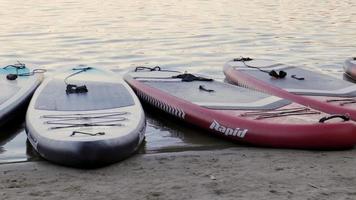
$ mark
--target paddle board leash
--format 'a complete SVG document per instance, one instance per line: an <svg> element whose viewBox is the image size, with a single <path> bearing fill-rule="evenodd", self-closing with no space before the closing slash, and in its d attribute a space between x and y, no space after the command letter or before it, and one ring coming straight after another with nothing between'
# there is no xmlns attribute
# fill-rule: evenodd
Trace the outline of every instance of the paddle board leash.
<svg viewBox="0 0 356 200"><path fill-rule="evenodd" d="M87 71L93 68L89 67L79 67L77 68L73 68L72 70L77 72L75 72L69 75L64 79L64 83L66 84L66 94L79 93L87 93L88 91L86 85L81 85L79 86L75 84L72 84L68 83L68 79L79 74Z"/></svg>
<svg viewBox="0 0 356 200"><path fill-rule="evenodd" d="M182 73L179 71L171 70L161 69L161 67L160 66L150 67L141 66L137 66L134 71L136 72L141 71L155 71L170 72L175 72Z"/></svg>
<svg viewBox="0 0 356 200"><path fill-rule="evenodd" d="M267 70L262 69L262 68L250 65L249 66L246 62L254 60L252 58L246 57L239 57L241 58L236 58L232 60L235 62L242 62L246 67L250 68L257 69L262 72L269 74L270 76L275 78L278 79L282 79L286 77L287 75L287 73L285 71L281 70L278 72L274 70L269 71ZM291 75L291 78L298 80L303 80L306 78L302 77L298 77L295 75Z"/></svg>
<svg viewBox="0 0 356 200"><path fill-rule="evenodd" d="M142 71L153 71L168 72L172 72L181 73L179 74L174 76L164 77L149 77L149 79L176 79L181 79L182 82L202 81L213 81L213 79L195 75L186 72L182 73L183 72L173 70L169 70L161 69L161 67L157 66L156 66L152 68L148 67L139 66L134 69L135 72ZM134 77L137 78L148 78L146 77Z"/></svg>
<svg viewBox="0 0 356 200"><path fill-rule="evenodd" d="M10 65L8 65L2 68L6 70L10 68L15 68L16 70L16 74L11 73L6 76L7 79L10 80L15 80L20 76L32 76L38 73L44 73L47 71L44 69L34 69L30 72L23 73L19 73L19 70L24 69L26 69L26 65L18 61L17 61L18 63Z"/></svg>
<svg viewBox="0 0 356 200"><path fill-rule="evenodd" d="M267 71L269 70L264 70L259 67L253 66L246 64L246 62L254 60L252 58L246 57L239 57L241 58L236 58L232 60L235 62L242 62L246 67L251 68L257 69L262 72L269 74L270 76L275 78L277 79L281 79L286 78L284 77L288 74L282 70L278 72L274 71L276 70Z"/></svg>

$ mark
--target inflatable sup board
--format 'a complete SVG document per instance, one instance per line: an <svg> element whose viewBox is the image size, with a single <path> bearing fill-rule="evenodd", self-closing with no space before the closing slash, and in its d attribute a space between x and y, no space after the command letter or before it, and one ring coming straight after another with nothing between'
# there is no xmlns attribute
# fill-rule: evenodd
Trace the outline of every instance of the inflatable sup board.
<svg viewBox="0 0 356 200"><path fill-rule="evenodd" d="M17 64L0 67L0 126L6 124L4 123L8 121L16 116L17 111L20 111L29 101L32 95L41 82L43 78L42 73L37 72L44 72L43 70L39 71L39 70L32 71L23 64L19 63Z"/></svg>
<svg viewBox="0 0 356 200"><path fill-rule="evenodd" d="M134 90L140 99L156 108L184 121L202 128L214 134L228 139L255 145L282 148L303 148L307 149L318 148L324 148L328 149L352 147L356 141L356 131L354 123L347 122L348 118L344 116L330 116L325 113L304 106L275 96L221 82L202 76L174 71L164 70L159 67L152 68L142 67L137 67L134 71L127 73L124 78Z"/></svg>
<svg viewBox="0 0 356 200"><path fill-rule="evenodd" d="M244 58L239 58L227 62L224 66L224 73L228 81L239 85L272 94L273 95L290 100L306 106L332 114L337 114L348 115L351 119L356 120L356 85L347 81L306 69L277 63L271 60Z"/></svg>
<svg viewBox="0 0 356 200"><path fill-rule="evenodd" d="M139 101L129 86L124 82L122 78L114 76L111 72L91 67L80 66L72 69L66 70L56 75L45 80L35 93L30 103L27 113L26 120L26 124L28 139L34 148L43 158L60 164L79 167L94 167L109 164L125 158L137 150L144 138L145 124L145 118L143 110Z"/></svg>
<svg viewBox="0 0 356 200"><path fill-rule="evenodd" d="M343 68L344 67L345 74L355 81L356 79L356 57L351 57L353 58L349 58L345 60L344 64Z"/></svg>

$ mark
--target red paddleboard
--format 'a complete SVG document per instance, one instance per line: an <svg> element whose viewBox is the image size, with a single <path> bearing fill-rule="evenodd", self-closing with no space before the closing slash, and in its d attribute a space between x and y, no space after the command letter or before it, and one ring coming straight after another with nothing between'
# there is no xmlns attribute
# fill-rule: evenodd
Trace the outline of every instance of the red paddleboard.
<svg viewBox="0 0 356 200"><path fill-rule="evenodd" d="M239 58L227 62L224 67L224 73L228 81L239 85L261 91L296 102L303 105L331 114L339 114L346 115L355 121L356 119L356 85L347 81L306 69L282 64L270 60L243 58Z"/></svg>
<svg viewBox="0 0 356 200"><path fill-rule="evenodd" d="M356 126L344 116L330 116L334 119L328 120L330 115L278 97L241 87L213 80L206 77L166 70L157 67L153 68L139 67L134 71L126 74L125 79L141 100L179 119L204 129L215 135L229 139L254 145L280 148L331 149L348 148L354 146L356 139Z"/></svg>

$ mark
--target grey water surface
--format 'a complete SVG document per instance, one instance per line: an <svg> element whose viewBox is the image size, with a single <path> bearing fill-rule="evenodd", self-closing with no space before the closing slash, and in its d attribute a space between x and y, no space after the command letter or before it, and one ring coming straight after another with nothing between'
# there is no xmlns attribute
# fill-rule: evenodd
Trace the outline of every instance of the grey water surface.
<svg viewBox="0 0 356 200"><path fill-rule="evenodd" d="M286 0L163 0L148 1L138 0L129 1L117 0L94 0L90 1L76 0L59 0L55 1L33 0L22 1L18 0L0 0L0 65L7 65L20 61L32 67L45 68L51 72L66 66L75 66L82 64L107 68L122 72L139 65L173 68L185 71L205 73L223 81L222 65L228 60L240 56L275 59L279 62L307 67L342 78L342 61L348 57L356 55L356 42L355 38L356 28L356 1L348 0L338 1L302 0L298 1ZM194 128L152 111L148 110L147 114L148 126L146 134L146 142L140 153L150 153L166 151L180 151L205 148L213 149L239 145L213 137L207 136L205 131ZM24 130L24 120L0 129L0 163L34 160L38 159L27 142Z"/></svg>

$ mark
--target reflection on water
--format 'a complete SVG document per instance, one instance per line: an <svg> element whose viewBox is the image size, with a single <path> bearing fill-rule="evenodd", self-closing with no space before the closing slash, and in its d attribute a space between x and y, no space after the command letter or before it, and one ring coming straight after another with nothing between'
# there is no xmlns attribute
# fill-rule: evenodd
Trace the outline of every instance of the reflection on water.
<svg viewBox="0 0 356 200"><path fill-rule="evenodd" d="M193 126L188 125L168 115L163 113L152 107L145 104L145 108L147 120L148 124L146 132L146 141L145 152L147 153L154 152L177 151L197 149L213 149L225 147L229 147L238 145L238 144L224 140L215 136L211 136L207 131L199 129Z"/></svg>
<svg viewBox="0 0 356 200"><path fill-rule="evenodd" d="M178 67L195 72L203 72L222 79L222 64L230 59L239 56L245 56L276 59L280 62L320 69L327 73L340 77L341 65L344 59L355 54L356 41L354 37L356 28L356 2L351 0L339 1L316 1L302 0L298 1L286 0L281 1L269 0L214 0L208 1L196 0L184 1L164 0L150 1L136 0L132 1L114 0L99 1L65 0L50 1L36 0L1 0L0 5L0 66L14 63L18 60L32 66L40 66L49 69L56 69L66 66L73 66L84 64L116 69L122 71L137 65L161 65L169 67ZM154 111L148 121L146 151L150 152L171 147L179 148L212 144L219 139L209 137L195 129L187 128L182 124L176 125L175 120L170 121L156 116ZM22 126L15 129L1 129L0 160L14 159L20 151L24 160L25 136Z"/></svg>
<svg viewBox="0 0 356 200"><path fill-rule="evenodd" d="M1 128L0 131L0 163L9 162L13 162L26 161L27 159L26 146L26 142L27 138L24 129L24 123L20 122L12 122L8 124L7 124L6 128Z"/></svg>

